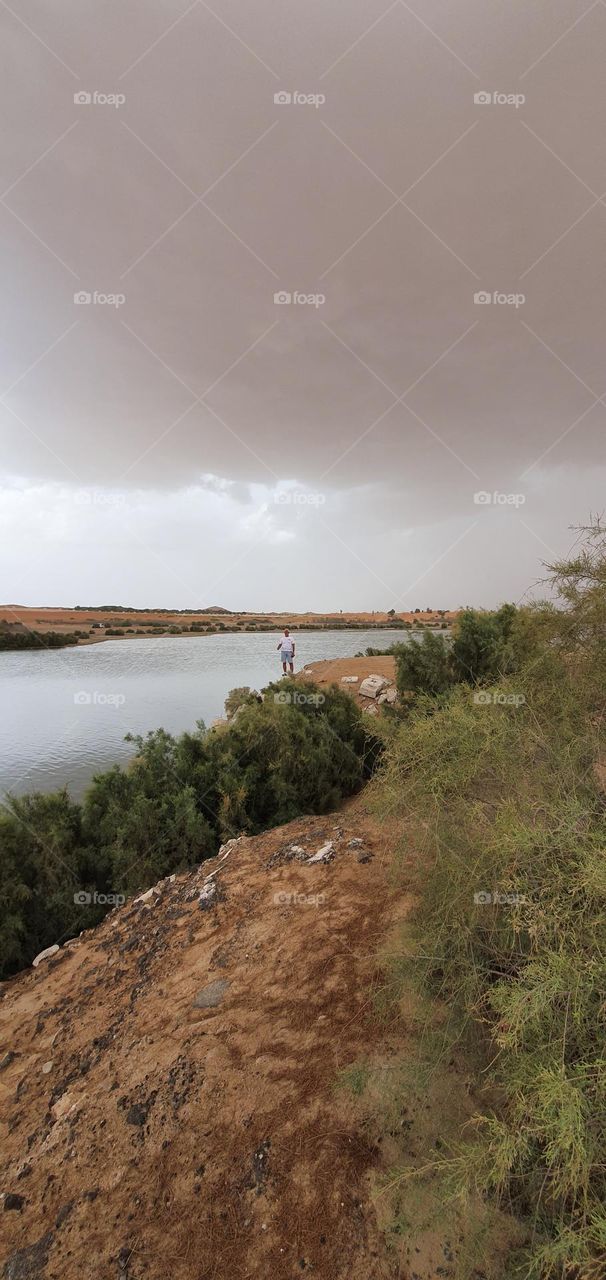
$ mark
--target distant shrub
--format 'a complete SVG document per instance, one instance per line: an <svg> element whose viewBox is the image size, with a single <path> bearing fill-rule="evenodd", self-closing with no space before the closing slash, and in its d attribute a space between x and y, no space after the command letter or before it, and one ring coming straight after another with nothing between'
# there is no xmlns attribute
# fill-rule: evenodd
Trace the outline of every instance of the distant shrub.
<svg viewBox="0 0 606 1280"><path fill-rule="evenodd" d="M30 631L24 632L3 631L0 627L0 651L36 649L54 649L78 644L78 635L83 633L64 633Z"/></svg>

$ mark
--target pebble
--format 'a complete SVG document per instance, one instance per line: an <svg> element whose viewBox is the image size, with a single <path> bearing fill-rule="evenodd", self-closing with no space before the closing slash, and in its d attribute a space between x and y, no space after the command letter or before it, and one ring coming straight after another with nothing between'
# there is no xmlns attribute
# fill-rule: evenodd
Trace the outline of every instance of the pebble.
<svg viewBox="0 0 606 1280"><path fill-rule="evenodd" d="M42 1074L48 1074L52 1071L54 1064L53 1060L49 1060L43 1064L42 1069Z"/></svg>
<svg viewBox="0 0 606 1280"><path fill-rule="evenodd" d="M21 1211L25 1203L25 1198L22 1196L15 1193L7 1193L4 1198L4 1211L13 1210Z"/></svg>

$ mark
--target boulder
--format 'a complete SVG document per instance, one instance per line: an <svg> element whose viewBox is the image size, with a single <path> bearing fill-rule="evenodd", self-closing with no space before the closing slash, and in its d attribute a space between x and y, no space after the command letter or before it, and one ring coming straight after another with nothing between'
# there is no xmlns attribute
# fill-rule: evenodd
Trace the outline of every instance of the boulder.
<svg viewBox="0 0 606 1280"><path fill-rule="evenodd" d="M380 675L375 674L371 674L363 680L360 686L359 692L361 696L375 699L381 692L389 686L391 682L386 678Z"/></svg>
<svg viewBox="0 0 606 1280"><path fill-rule="evenodd" d="M391 686L379 694L377 701L381 704L393 705L397 700L397 690L395 686Z"/></svg>
<svg viewBox="0 0 606 1280"><path fill-rule="evenodd" d="M354 675L355 676L345 676L341 677L341 683L352 684L358 683L359 677Z"/></svg>

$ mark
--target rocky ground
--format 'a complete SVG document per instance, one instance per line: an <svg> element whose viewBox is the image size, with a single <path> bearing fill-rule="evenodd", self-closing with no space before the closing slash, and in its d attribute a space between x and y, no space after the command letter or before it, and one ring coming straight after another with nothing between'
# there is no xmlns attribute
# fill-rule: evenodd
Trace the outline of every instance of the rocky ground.
<svg viewBox="0 0 606 1280"><path fill-rule="evenodd" d="M387 884L384 852L368 817L354 812L309 819L230 846L224 855L116 910L98 927L4 986L0 1010L0 1111L2 1130L3 1258L5 1280L139 1280L220 1280L251 1276L284 1278L307 1273L327 1279L376 1280L391 1274L368 1190L379 1152L357 1128L334 1081L377 1035L365 1015L372 997L376 948L398 906Z"/></svg>
<svg viewBox="0 0 606 1280"><path fill-rule="evenodd" d="M395 657L388 656L331 659L309 664L298 674L298 679L309 680L320 686L336 684L350 694L364 711L377 715L383 702L395 698ZM379 682L373 689L369 683L374 675L379 678Z"/></svg>
<svg viewBox="0 0 606 1280"><path fill-rule="evenodd" d="M393 879L393 843L367 812L363 794L334 815L302 819L254 838L240 838L198 869L164 881L111 913L103 923L4 985L0 993L0 1273L7 1280L284 1280L306 1275L321 1280L431 1280L454 1276L460 1235L434 1224L415 1185L396 1204L385 1189L396 1165L425 1166L453 1123L455 1133L474 1110L462 1067L451 1061L435 1097L424 1087L408 1086L387 1120L382 1098L370 1104L361 1096L370 1063L377 1082L392 1085L413 1042L407 1020L380 1019L375 1008L386 980L376 957L410 905L403 878ZM409 1209L421 1205L427 1221L411 1227ZM464 1275L479 1279L490 1273L473 1269Z"/></svg>

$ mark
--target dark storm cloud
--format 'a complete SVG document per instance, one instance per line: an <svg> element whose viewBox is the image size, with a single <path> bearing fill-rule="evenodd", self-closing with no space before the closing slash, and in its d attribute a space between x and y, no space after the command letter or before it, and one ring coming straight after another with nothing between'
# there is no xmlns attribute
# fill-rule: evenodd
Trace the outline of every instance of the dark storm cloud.
<svg viewBox="0 0 606 1280"><path fill-rule="evenodd" d="M222 499L212 518L230 530L248 503L251 517L282 480L330 495L335 528L295 521L269 497L263 536L295 538L312 561L332 539L339 573L364 572L358 540L387 537L385 575L392 584L402 541L410 548L412 527L426 529L428 564L470 530L456 555L456 592L485 589L496 546L517 547L512 589L528 581L537 562L572 523L600 505L604 432L604 247L606 168L603 147L605 8L569 0L544 0L529 11L524 3L357 0L245 4L243 0L117 3L23 1L0 12L9 68L1 88L8 128L2 144L0 226L5 252L0 412L4 473L22 478L53 511L58 485L148 494L151 502L196 488L200 503ZM475 491L525 494L505 527L493 521L490 539L477 535ZM168 563L186 535L163 510ZM262 589L269 550L251 570Z"/></svg>

